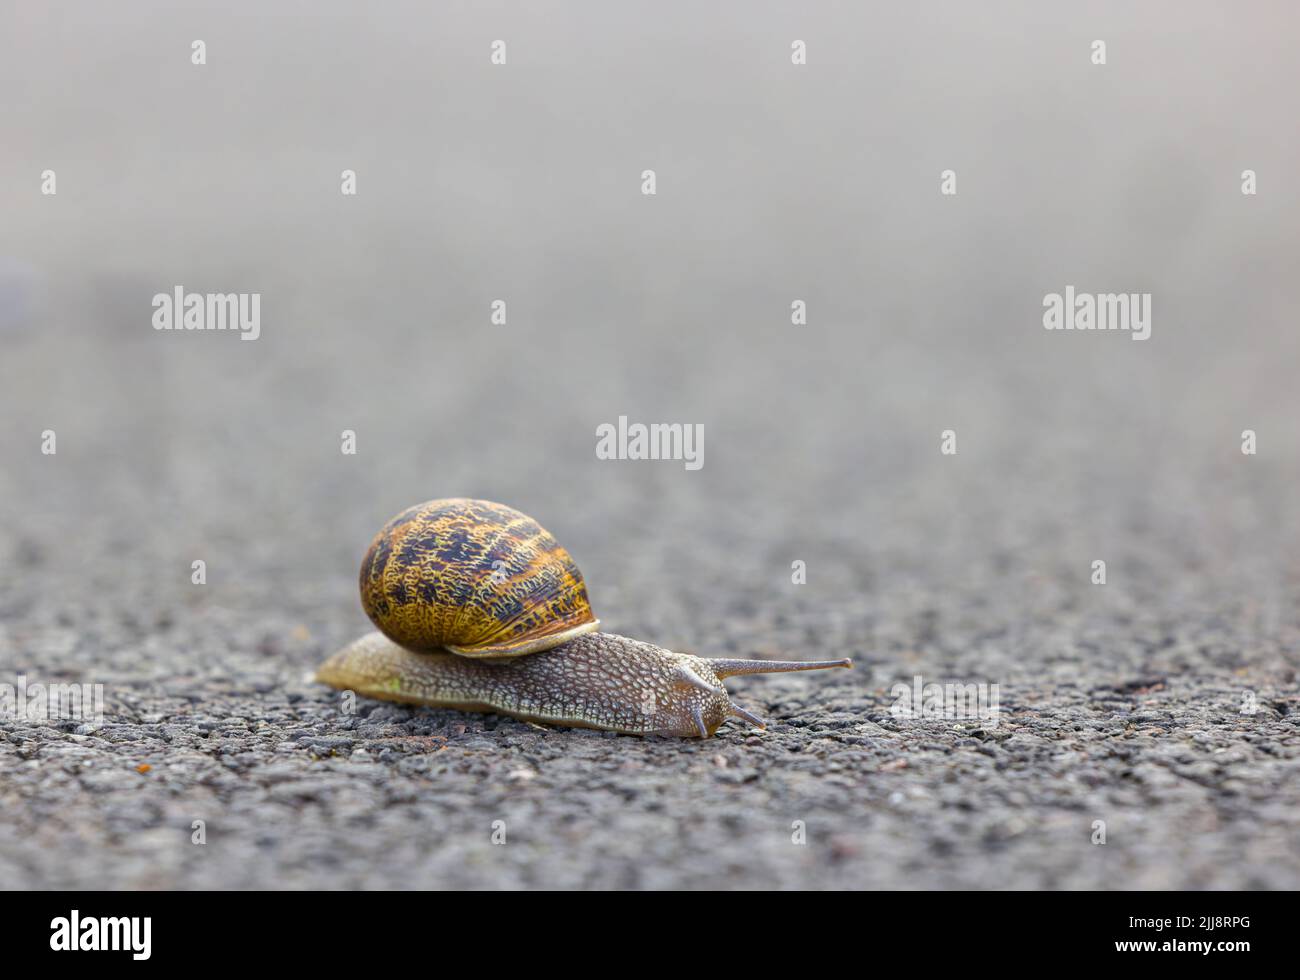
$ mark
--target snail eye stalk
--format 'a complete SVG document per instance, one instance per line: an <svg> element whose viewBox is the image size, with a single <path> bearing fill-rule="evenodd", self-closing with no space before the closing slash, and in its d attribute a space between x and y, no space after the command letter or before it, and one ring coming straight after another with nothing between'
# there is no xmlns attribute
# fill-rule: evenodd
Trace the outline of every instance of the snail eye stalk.
<svg viewBox="0 0 1300 980"><path fill-rule="evenodd" d="M842 667L851 668L853 663L848 658L831 661L808 661L802 662L780 661L719 659L704 658L716 675L721 679L738 675L816 670Z"/></svg>
<svg viewBox="0 0 1300 980"><path fill-rule="evenodd" d="M710 694L714 694L726 697L727 692L720 686L716 687L708 683L689 667L683 664L677 666L675 673L677 677L681 682Z"/></svg>

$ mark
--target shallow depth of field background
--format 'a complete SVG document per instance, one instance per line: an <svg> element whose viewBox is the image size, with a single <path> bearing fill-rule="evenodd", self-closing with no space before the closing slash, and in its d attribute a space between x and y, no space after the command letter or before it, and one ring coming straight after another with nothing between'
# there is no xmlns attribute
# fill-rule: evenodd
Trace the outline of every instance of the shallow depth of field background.
<svg viewBox="0 0 1300 980"><path fill-rule="evenodd" d="M871 732L835 764L788 781L743 742L727 758L759 775L714 786L715 765L656 790L576 791L560 769L524 788L528 820L558 828L581 803L597 826L563 852L572 885L1296 886L1295 674L1300 590L1300 329L1296 9L1287 3L1038 4L529 4L157 3L45 5L7 0L0 21L0 673L104 682L121 717L256 716L286 689L329 703L302 675L368 626L356 598L355 571L371 535L394 512L432 496L487 496L531 513L569 547L606 627L682 650L855 657L855 673L735 684L737 698L790 723L838 696L845 728L888 713L888 687L911 678L992 683L1063 738L1092 691L1153 691L1217 713L1229 775L1178 776L1179 752L1196 758L1199 720L1152 737L1175 783L1119 798L1109 756L1051 747L1020 758L1029 787L956 746L943 767L884 775ZM459 879L470 843L442 833L436 867L393 852L391 877L367 877L383 851L384 828L317 819L310 796L256 796L260 747L209 786L178 762L166 791L112 778L97 787L23 744L0 774L0 866L19 882L118 885L524 884L561 881L540 852L514 851L506 867ZM1152 339L1044 331L1041 299L1070 285L1089 292L1151 292ZM261 293L262 339L151 330L152 294L186 290ZM597 461L595 427L618 419L704 424L704 464ZM443 790L472 810L484 774L469 763L412 790L406 805L447 813ZM224 868L184 846L199 799L228 825ZM96 841L99 871L28 861L22 842ZM1253 738L1231 717L1245 690L1255 690L1291 739ZM790 851L787 826L803 814L845 851ZM618 738L591 767L685 749ZM1125 829L1107 854L1072 847L1106 814ZM82 749L142 762L150 743L109 740ZM665 850L637 863L647 835L624 822L650 812ZM258 843L272 825L299 820L297 843ZM770 830L714 824L727 807ZM939 172L957 171L958 196L939 195ZM358 196L339 194L341 170L358 172ZM790 65L791 40L808 42L808 66ZM58 455L39 454L41 430L57 430ZM789 324L792 300L808 302L809 325ZM57 171L58 196L38 193L43 169ZM641 170L657 171L658 196L641 196ZM508 302L508 326L488 323L494 299ZM1244 428L1258 432L1258 456L1238 451ZM341 430L356 430L358 455L339 453ZM489 44L507 41L508 65L490 65ZM946 428L958 431L958 456L938 452ZM207 561L208 586L189 584L194 559ZM1245 168L1258 172L1258 196L1239 193ZM1096 558L1108 561L1108 585L1088 583ZM1095 38L1108 42L1108 65L1089 63ZM192 40L207 42L207 65L190 65ZM807 561L808 584L790 585L793 560ZM556 733L543 752L592 736Z"/></svg>

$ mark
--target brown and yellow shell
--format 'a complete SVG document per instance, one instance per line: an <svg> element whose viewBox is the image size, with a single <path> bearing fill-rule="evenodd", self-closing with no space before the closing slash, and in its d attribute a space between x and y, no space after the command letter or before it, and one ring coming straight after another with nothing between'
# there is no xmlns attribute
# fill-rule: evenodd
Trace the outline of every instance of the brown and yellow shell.
<svg viewBox="0 0 1300 980"><path fill-rule="evenodd" d="M591 610L582 574L566 550L532 518L503 504L464 498L433 500L410 508L390 520L372 541L360 569L361 604L376 627L394 642L414 651L448 650L467 657L512 657L548 649L599 627Z"/></svg>

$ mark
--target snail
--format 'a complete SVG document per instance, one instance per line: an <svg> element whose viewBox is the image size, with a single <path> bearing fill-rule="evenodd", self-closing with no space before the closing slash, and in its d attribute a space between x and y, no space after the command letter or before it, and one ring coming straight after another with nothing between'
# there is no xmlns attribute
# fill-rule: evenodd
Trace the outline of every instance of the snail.
<svg viewBox="0 0 1300 980"><path fill-rule="evenodd" d="M316 673L318 682L374 698L428 706L499 713L527 721L628 733L709 737L732 715L762 729L766 722L731 701L721 681L734 675L850 667L850 660L796 662L701 658L614 634L598 632L581 573L567 551L533 519L509 507L487 501L459 498L430 501L406 510L386 523L371 543L359 572L363 608L378 630L360 637L327 660Z"/></svg>

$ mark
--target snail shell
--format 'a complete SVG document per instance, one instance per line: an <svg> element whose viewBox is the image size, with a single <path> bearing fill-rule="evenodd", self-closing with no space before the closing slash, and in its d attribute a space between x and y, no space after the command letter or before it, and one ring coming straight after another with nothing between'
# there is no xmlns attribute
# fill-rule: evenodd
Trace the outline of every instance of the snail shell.
<svg viewBox="0 0 1300 980"><path fill-rule="evenodd" d="M455 497L430 501L407 509L388 522L373 539L360 569L360 591L364 610L376 627L395 643L412 651L431 652L444 649L473 658L509 658L552 648L598 628L581 573L567 551L532 518L503 504Z"/></svg>

